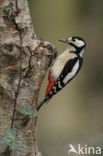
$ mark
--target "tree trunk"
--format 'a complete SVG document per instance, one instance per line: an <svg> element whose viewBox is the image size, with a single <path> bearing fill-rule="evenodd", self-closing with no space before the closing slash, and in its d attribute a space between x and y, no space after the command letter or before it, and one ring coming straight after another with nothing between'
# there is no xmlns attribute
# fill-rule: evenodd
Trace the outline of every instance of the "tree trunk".
<svg viewBox="0 0 103 156"><path fill-rule="evenodd" d="M36 139L36 128L37 116L26 116L22 114L18 111L18 107L21 106L28 108L36 112L37 102L41 83L44 77L51 60L52 58L48 56L53 54L55 50L53 46L49 43L38 40L32 26L27 0L0 0L0 136L4 136L4 130L7 128L15 129L17 133L17 140L19 144L18 148L10 153L13 156L35 156L39 155ZM0 153L4 151L6 147L0 146ZM12 2L13 6L11 4Z"/></svg>

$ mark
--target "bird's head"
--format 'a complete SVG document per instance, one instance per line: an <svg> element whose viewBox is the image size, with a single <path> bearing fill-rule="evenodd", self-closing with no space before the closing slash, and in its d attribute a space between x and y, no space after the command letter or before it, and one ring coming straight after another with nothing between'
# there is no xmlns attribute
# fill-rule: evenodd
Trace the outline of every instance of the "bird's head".
<svg viewBox="0 0 103 156"><path fill-rule="evenodd" d="M60 39L59 41L63 42L69 45L74 47L78 52L81 52L86 46L86 42L84 41L85 40L80 37L71 37L67 39Z"/></svg>

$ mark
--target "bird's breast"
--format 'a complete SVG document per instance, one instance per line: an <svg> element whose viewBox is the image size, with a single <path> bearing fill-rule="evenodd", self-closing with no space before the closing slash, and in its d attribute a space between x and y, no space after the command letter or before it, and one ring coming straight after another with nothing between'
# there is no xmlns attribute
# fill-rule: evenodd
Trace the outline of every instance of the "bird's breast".
<svg viewBox="0 0 103 156"><path fill-rule="evenodd" d="M51 69L51 73L54 80L56 80L58 78L62 71L67 61L70 59L77 57L76 54L72 53L70 53L67 51L66 51L63 53L59 56L58 56L54 62L54 63L51 68L50 71Z"/></svg>

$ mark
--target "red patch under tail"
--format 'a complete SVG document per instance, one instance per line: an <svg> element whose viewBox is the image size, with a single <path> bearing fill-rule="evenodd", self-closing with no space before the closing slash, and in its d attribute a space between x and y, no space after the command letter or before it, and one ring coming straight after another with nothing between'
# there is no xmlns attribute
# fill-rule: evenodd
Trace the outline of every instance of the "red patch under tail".
<svg viewBox="0 0 103 156"><path fill-rule="evenodd" d="M49 71L48 79L49 81L45 94L45 96L47 96L51 90L54 85L54 82L51 75L51 72Z"/></svg>

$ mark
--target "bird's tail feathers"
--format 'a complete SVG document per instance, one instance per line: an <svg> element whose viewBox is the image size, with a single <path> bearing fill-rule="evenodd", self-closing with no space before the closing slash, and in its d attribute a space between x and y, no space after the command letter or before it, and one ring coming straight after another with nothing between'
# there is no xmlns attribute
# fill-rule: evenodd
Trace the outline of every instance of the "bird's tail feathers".
<svg viewBox="0 0 103 156"><path fill-rule="evenodd" d="M39 111L39 110L44 103L48 103L49 100L47 95L40 103L37 107L37 111Z"/></svg>

